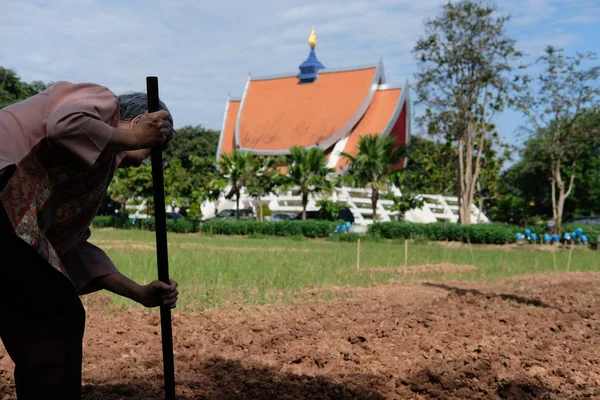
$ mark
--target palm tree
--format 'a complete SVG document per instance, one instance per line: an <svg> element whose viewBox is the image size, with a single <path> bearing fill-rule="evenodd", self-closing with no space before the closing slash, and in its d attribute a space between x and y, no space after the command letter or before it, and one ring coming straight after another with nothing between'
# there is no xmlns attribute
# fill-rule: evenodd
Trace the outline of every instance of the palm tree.
<svg viewBox="0 0 600 400"><path fill-rule="evenodd" d="M290 155L288 169L288 178L290 183L300 187L300 192L302 200L303 214L303 219L306 220L306 211L309 195L331 190L333 185L331 181L326 178L328 174L335 171L327 166L327 161L325 153L323 149L315 147L307 149L304 147L293 146L290 150Z"/></svg>
<svg viewBox="0 0 600 400"><path fill-rule="evenodd" d="M236 200L236 218L239 218L239 202L242 188L246 186L250 181L254 173L253 171L255 164L255 157L253 153L235 150L228 154L223 154L219 163L220 170L223 177L231 187L227 195L225 196L228 200L235 196Z"/></svg>
<svg viewBox="0 0 600 400"><path fill-rule="evenodd" d="M263 221L263 208L261 198L275 192L276 188L281 185L284 181L279 169L280 165L285 163L285 158L281 157L255 157L255 164L252 169L254 173L247 185L247 193L258 201L260 214L260 221Z"/></svg>
<svg viewBox="0 0 600 400"><path fill-rule="evenodd" d="M395 137L390 136L374 135L364 135L359 138L357 155L353 156L344 152L339 154L348 159L350 163L349 168L349 174L344 177L344 181L355 187L369 187L372 191L371 199L372 207L373 221L377 221L377 204L380 195L380 191L389 185L390 181L389 174L393 168L400 160L404 152L404 147L394 148Z"/></svg>

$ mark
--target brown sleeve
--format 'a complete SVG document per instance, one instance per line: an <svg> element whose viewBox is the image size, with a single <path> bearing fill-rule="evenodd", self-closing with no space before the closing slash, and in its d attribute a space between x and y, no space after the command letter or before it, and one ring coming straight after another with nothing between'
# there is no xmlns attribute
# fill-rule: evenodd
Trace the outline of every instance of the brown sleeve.
<svg viewBox="0 0 600 400"><path fill-rule="evenodd" d="M77 288L80 294L91 293L100 289L93 286L93 280L98 277L109 275L118 272L117 268L103 250L87 241L91 234L89 229L78 243L69 251L60 258L71 279Z"/></svg>
<svg viewBox="0 0 600 400"><path fill-rule="evenodd" d="M51 144L56 143L74 154L89 165L93 165L112 137L114 129L110 124L115 116L119 106L117 98L111 91L104 87L95 85L85 86L68 96L73 100L68 100L59 106L46 120L46 136Z"/></svg>

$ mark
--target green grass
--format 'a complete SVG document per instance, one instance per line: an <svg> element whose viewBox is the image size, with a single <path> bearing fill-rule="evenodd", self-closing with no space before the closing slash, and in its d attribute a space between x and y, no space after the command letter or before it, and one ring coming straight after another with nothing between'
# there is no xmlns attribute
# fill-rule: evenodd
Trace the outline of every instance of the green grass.
<svg viewBox="0 0 600 400"><path fill-rule="evenodd" d="M252 237L204 236L193 234L169 234L169 264L171 277L181 284L179 307L202 310L239 304L250 305L284 301L300 301L315 292L318 296L329 297L328 287L337 286L367 286L397 280L427 279L446 280L495 281L523 274L554 272L553 252L529 247L507 250L500 248L453 248L436 243L422 241L409 243L407 268L418 265L446 263L477 266L477 271L431 272L404 274L404 241L361 241L360 271L356 266L357 244L341 242L292 238L276 238L258 235ZM94 230L91 240L105 250L123 274L141 283L146 283L156 279L156 256L154 248L155 233L135 230ZM576 248L572 254L570 271L600 271L600 257L597 251ZM555 253L558 272L566 271L570 251L560 250ZM135 303L114 295L115 304L128 306Z"/></svg>

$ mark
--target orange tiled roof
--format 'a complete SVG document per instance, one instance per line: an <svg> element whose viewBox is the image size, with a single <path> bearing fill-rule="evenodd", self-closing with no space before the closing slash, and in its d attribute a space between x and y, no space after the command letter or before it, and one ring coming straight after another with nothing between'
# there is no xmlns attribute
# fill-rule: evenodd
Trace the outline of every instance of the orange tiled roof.
<svg viewBox="0 0 600 400"><path fill-rule="evenodd" d="M289 148L293 145L309 147L317 144L327 151L328 165L340 173L348 162L337 154L342 151L356 155L359 136L366 134L384 134L396 137L395 146L406 144L410 137L409 102L407 86L400 88L390 88L385 83L383 63L371 66L349 69L320 71L315 82L300 84L298 75L267 78L249 78L242 100L228 101L219 146L218 154L230 152L234 149L250 151L260 155L276 155L289 154Z"/></svg>
<svg viewBox="0 0 600 400"><path fill-rule="evenodd" d="M224 153L229 153L235 149L235 142L234 135L237 117L238 112L240 104L240 100L228 100L224 121L221 138L221 142L219 143L218 152L219 154Z"/></svg>
<svg viewBox="0 0 600 400"><path fill-rule="evenodd" d="M356 156L358 143L361 136L371 134L381 134L389 124L395 110L399 105L401 93L401 89L397 89L381 90L377 90L369 107L364 116L350 134L344 147L344 151L352 156ZM340 157L335 167L336 171L340 168L348 165L348 160L344 157Z"/></svg>
<svg viewBox="0 0 600 400"><path fill-rule="evenodd" d="M359 119L365 111L360 109L364 103L368 104L368 96L375 82L377 67L336 72L321 72L314 83L300 84L297 76L270 79L250 80L242 103L236 135L236 139L240 148L257 151L287 151L292 145L307 146L325 143L337 134L340 138L352 128L350 121Z"/></svg>

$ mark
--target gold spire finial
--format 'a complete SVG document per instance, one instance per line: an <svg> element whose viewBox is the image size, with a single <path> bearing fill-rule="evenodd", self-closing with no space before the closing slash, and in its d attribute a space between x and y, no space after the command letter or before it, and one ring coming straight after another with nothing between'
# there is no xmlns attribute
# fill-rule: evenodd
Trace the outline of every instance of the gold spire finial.
<svg viewBox="0 0 600 400"><path fill-rule="evenodd" d="M312 49L313 48L315 47L317 43L314 27L312 27L312 29L308 42Z"/></svg>

